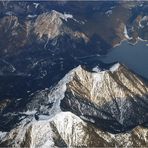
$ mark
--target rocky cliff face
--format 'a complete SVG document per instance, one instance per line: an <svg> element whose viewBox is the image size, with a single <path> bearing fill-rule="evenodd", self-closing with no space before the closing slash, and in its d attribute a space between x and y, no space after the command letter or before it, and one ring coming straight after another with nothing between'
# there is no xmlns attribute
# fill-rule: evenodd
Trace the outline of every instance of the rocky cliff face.
<svg viewBox="0 0 148 148"><path fill-rule="evenodd" d="M26 2L2 1L0 4L0 96L0 146L7 147L28 147L85 146L89 147L98 146L123 146L148 146L148 134L147 130L148 114L148 83L135 74L123 65L118 63L113 66L106 65L100 62L97 57L107 53L110 48L119 45L120 41L127 40L134 43L139 40L148 40L147 31L147 2L138 1L136 2L103 2L105 1L93 2L46 2L39 1ZM96 64L102 65L91 69L85 68Z"/></svg>
<svg viewBox="0 0 148 148"><path fill-rule="evenodd" d="M22 52L22 48L36 42L40 41L40 45L44 45L43 46L45 49L48 43L50 39L51 40L52 40L59 36L61 36L64 34L66 34L70 36L74 39L80 39L88 40L86 35L84 33L80 32L75 32L73 31L69 28L64 25L64 22L69 21L67 20L72 19L74 21L76 21L71 14L63 14L54 10L51 10L53 11L43 13L39 15L29 15L23 20L21 20L19 16L15 16L14 14L10 15L6 15L0 19L1 24L0 27L1 37L0 35L1 41L0 40L1 46L1 52L3 56L15 54L18 52Z"/></svg>
<svg viewBox="0 0 148 148"><path fill-rule="evenodd" d="M100 2L79 2L76 3L72 2L41 2L43 1L22 2L2 1L0 4L0 65L0 76L3 86L0 87L0 91L2 92L0 99L8 99L6 98L15 99L29 97L30 93L26 92L32 92L49 87L61 79L70 69L83 64L87 65L88 61L83 61L83 58L92 56L97 54L98 55L106 54L111 47L119 45L122 40L127 40L135 43L138 40L147 40L147 2ZM24 84L24 89L20 89L19 85ZM13 87L10 90L10 81ZM5 78L6 74L10 77Z"/></svg>
<svg viewBox="0 0 148 148"><path fill-rule="evenodd" d="M147 146L148 142L147 140L148 134L146 125L148 121L147 114L147 106L148 100L147 96L148 90L148 85L140 78L123 65L118 63L107 69L99 72L87 70L81 66L76 68L71 71L53 88L36 93L20 111L15 113L14 117L18 116L19 119L10 131L4 132L1 133L1 146L20 146L35 147L40 146L44 147L53 146L142 146Z"/></svg>
<svg viewBox="0 0 148 148"><path fill-rule="evenodd" d="M8 133L1 133L1 146L22 147L32 147L30 148L39 147L65 147L70 146L75 147L79 146L102 147L113 147L117 146L122 147L127 147L148 146L147 139L148 141L148 132L147 128L141 127L137 127L131 131L127 133L113 134L103 131L84 121L79 117L75 115L70 112L61 112L54 117L49 120L37 121L33 120L29 123L26 122L28 121L23 121L20 126L16 127L18 128L13 129Z"/></svg>
<svg viewBox="0 0 148 148"><path fill-rule="evenodd" d="M144 122L148 120L147 113L147 106L146 108L147 101L148 89L147 85L134 74L125 67L116 63L109 71L102 71L98 73L91 73L87 71L80 67L80 69L76 71L73 77L73 80L67 84L67 88L64 99L62 101L61 106L66 109L68 108L78 115L91 120L97 125L109 130L116 132L120 132L128 129Z"/></svg>
<svg viewBox="0 0 148 148"><path fill-rule="evenodd" d="M66 33L70 37L77 37L72 34L79 34L79 38L92 42L104 50L112 47L117 45L123 40L128 40L134 43L140 39L147 40L147 6L147 2L106 2L96 2L94 3L86 2L82 5L80 1L76 4L71 2L60 3L56 2L52 3L48 2L17 2L5 1L0 3L1 12L0 15L0 23L1 21L0 30L0 38L1 48L1 52L5 55L9 53L9 52L13 53L15 49L25 48L33 42L38 42L38 38L42 39L41 46L42 44L46 45L49 39L53 39ZM78 16L76 12L80 12ZM90 11L87 10L89 6ZM65 13L65 11L69 12L71 13ZM98 50L100 48L94 47ZM99 52L103 54L103 51ZM89 11L90 15L88 13ZM100 42L100 44L97 43Z"/></svg>

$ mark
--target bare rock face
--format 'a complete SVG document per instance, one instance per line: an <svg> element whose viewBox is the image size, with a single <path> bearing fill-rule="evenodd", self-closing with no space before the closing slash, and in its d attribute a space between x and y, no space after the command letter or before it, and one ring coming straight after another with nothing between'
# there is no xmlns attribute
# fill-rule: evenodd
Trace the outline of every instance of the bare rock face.
<svg viewBox="0 0 148 148"><path fill-rule="evenodd" d="M148 146L148 131L146 127L147 121L147 98L148 86L136 75L123 65L117 63L106 70L95 72L89 71L80 66L70 71L54 88L38 92L28 103L24 108L24 112L18 112L19 119L20 119L10 131L0 133L1 135L0 146L29 147L38 147L71 146L100 146L104 147L119 146L125 147L126 146Z"/></svg>
<svg viewBox="0 0 148 148"><path fill-rule="evenodd" d="M33 46L32 49L37 44L41 46L41 48L45 48L49 41L58 42L53 40L57 40L59 36L66 35L74 41L78 39L83 40L84 40L86 44L89 40L85 33L77 31L73 31L71 28L66 26L66 21L67 23L70 19L74 22L78 21L76 20L75 20L71 14L61 13L57 11L53 10L48 12L42 13L38 15L28 15L22 20L19 16L15 16L15 14L8 15L8 14L1 18L0 19L0 41L1 47L0 52L1 50L1 56L12 56L25 52L26 48L28 49L28 46ZM50 45L52 44L54 43L50 43Z"/></svg>
<svg viewBox="0 0 148 148"><path fill-rule="evenodd" d="M3 133L3 137L1 140L1 146L5 146L24 147L52 147L59 146L57 147L74 146L86 146L109 147L120 146L124 147L129 146L129 147L134 146L147 146L148 144L147 142L148 138L148 131L146 128L138 127L127 133L117 134L116 135L106 132L103 131L85 122L77 116L69 112L61 112L54 117L49 120L39 121L32 120L30 123L25 122L16 128L12 130L8 133Z"/></svg>
<svg viewBox="0 0 148 148"><path fill-rule="evenodd" d="M64 98L61 102L61 106L63 110L68 109L78 115L85 119L85 117L89 121L100 127L104 128L112 132L120 132L131 128L142 123L147 122L148 117L147 112L148 109L146 104L148 103L147 94L148 96L148 85L146 84L139 78L124 66L117 63L107 71L102 71L97 73L93 73L86 70L80 67L76 70L71 81L67 83L67 87Z"/></svg>
<svg viewBox="0 0 148 148"><path fill-rule="evenodd" d="M118 63L106 70L100 70L90 71L83 67L79 66L69 72L58 84L53 86L68 70L82 63L83 59L79 61L79 57L85 57L98 54L105 54L111 47L116 46L123 40L127 40L134 43L139 40L147 40L147 25L148 21L147 12L147 2L111 2L107 7L105 2L85 3L83 6L81 2L73 4L69 2L56 2L60 4L48 2L16 2L2 1L0 5L0 65L1 85L0 90L1 94L0 109L0 147L62 147L71 146L75 147L79 146L94 147L137 147L139 146L148 147L148 132L147 128L148 122L148 84L123 65Z"/></svg>
<svg viewBox="0 0 148 148"><path fill-rule="evenodd" d="M52 13L44 13L38 16L35 22L34 26L34 30L35 34L36 34L40 37L38 38L42 38L43 35L48 35L46 36L50 39L53 39L54 38L60 34L60 29L63 22L62 23L62 18L64 19L68 19L64 17L64 15L55 11L50 12Z"/></svg>
<svg viewBox="0 0 148 148"><path fill-rule="evenodd" d="M47 114L53 116L58 112L62 110L66 111L70 111L77 115L86 121L90 122L96 126L103 129L113 133L117 133L129 130L136 126L148 122L147 112L148 108L147 109L148 98L147 100L148 89L148 85L140 78L124 66L117 63L109 69L98 72L91 72L85 69L80 66L76 68L71 71L53 88L46 93L43 91L36 96L31 99L27 105L25 110L35 111L41 114ZM41 102L40 98L44 98Z"/></svg>
<svg viewBox="0 0 148 148"><path fill-rule="evenodd" d="M68 19L72 19L74 21L78 21L76 20L75 20L71 14L67 14L65 13L63 14L54 10L50 11L52 12L47 12L42 14L38 16L34 23L33 28L34 32L39 38L40 39L45 36L49 39L47 40L51 40L59 36L64 34L64 33L68 35L73 38L78 39L85 39L83 40L87 43L89 40L87 36L84 33L76 31L71 31L73 30L69 28L64 25L65 24L63 23L68 21Z"/></svg>

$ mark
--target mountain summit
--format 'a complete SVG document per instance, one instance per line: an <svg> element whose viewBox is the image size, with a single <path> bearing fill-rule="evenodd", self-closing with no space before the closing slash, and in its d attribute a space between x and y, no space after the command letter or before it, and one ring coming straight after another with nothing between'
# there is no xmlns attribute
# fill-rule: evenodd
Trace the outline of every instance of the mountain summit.
<svg viewBox="0 0 148 148"><path fill-rule="evenodd" d="M2 144L5 144L17 146L30 146L30 144L36 146L44 146L42 140L45 140L44 144L55 146L60 144L62 146L83 146L83 137L85 140L85 146L97 146L102 143L102 146L111 146L116 144L121 146L125 146L125 143L120 143L122 138L125 136L127 131L133 131L129 133L129 138L135 135L135 132L141 134L147 134L147 130L141 127L135 127L141 125L145 126L148 120L147 111L148 97L147 99L148 89L148 85L140 78L123 65L116 63L108 69L96 72L88 70L82 66L79 66L72 70L54 87L48 90L38 92L32 96L30 100L23 109L23 112L19 112L18 114L21 119L9 132L1 134ZM139 143L135 144L133 139L130 142L126 139L130 146L137 146L146 140L138 138ZM43 129L46 128L43 132L37 132L37 136L34 129ZM74 131L80 128L82 137L77 136L78 131ZM94 134L98 137L98 141L94 138L90 139ZM27 141L28 138L32 136L31 141ZM113 138L116 134L119 139ZM95 128L95 132L92 134L89 130L94 131ZM101 137L99 137L98 132L101 132ZM24 135L21 139L18 135ZM110 142L106 136L111 138ZM104 133L100 130L106 131ZM69 132L73 129L73 132ZM88 135L90 138L86 138ZM111 141L114 140L114 144ZM38 138L38 140L34 139Z"/></svg>
<svg viewBox="0 0 148 148"><path fill-rule="evenodd" d="M93 2L89 1L61 1L44 1L40 0L26 1L18 1L4 0L0 2L0 147L41 147L45 148L54 147L142 147L148 147L148 82L144 77L145 69L139 66L140 61L145 62L142 55L146 56L145 51L148 38L148 32L147 28L148 20L148 2L144 1L97 1ZM119 56L116 60L131 65L131 70L119 63L102 63L109 61L105 58L107 57L115 62L116 58L108 53L122 48L126 53L122 54L125 59ZM137 65L132 66L133 57L127 58L129 53L137 59ZM133 53L137 53L137 48L142 58L133 55ZM145 50L139 50L142 46ZM134 52L128 51L132 48ZM137 75L136 73L142 74L142 76Z"/></svg>
<svg viewBox="0 0 148 148"><path fill-rule="evenodd" d="M148 85L141 80L138 76L133 73L126 67L117 63L108 70L97 72L90 72L86 70L81 67L77 68L73 75L72 81L67 84L67 88L65 92L65 96L61 102L61 106L64 110L68 108L69 110L78 115L88 119L90 122L93 121L95 125L104 129L108 130L112 132L120 132L131 128L137 125L147 121L147 109L146 105L148 102L147 96L148 94Z"/></svg>

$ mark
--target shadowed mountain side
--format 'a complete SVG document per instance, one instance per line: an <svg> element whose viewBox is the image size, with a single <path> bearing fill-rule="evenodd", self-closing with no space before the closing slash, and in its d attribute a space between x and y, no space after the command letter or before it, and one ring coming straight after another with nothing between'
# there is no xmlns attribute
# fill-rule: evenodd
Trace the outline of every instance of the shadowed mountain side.
<svg viewBox="0 0 148 148"><path fill-rule="evenodd" d="M76 115L81 116L87 119L87 118L99 127L101 127L111 132L122 132L129 129L146 122L148 122L148 106L147 108L148 102L148 87L147 83L143 82L143 80L138 77L127 68L124 66L117 63L108 70L95 73L87 71L87 70L80 67L75 71L73 78L70 82L66 84L67 89L66 89L64 98L61 101L61 106L63 110L69 110L76 114Z"/></svg>
<svg viewBox="0 0 148 148"><path fill-rule="evenodd" d="M95 126L84 121L79 117L75 115L70 112L63 112L59 113L49 120L37 121L33 119L30 123L28 120L22 121L22 123L18 126L7 133L3 132L1 137L0 144L1 147L8 147L12 146L17 147L56 147L54 146L61 147L67 147L65 146L74 147L116 147L114 146L123 147L137 147L142 146L144 147L148 145L147 141L148 137L148 130L147 128L143 128L139 126L135 128L131 131L125 132L127 133L112 134L95 127Z"/></svg>
<svg viewBox="0 0 148 148"><path fill-rule="evenodd" d="M1 142L2 146L13 145L17 147L21 145L25 146L32 145L39 146L43 145L43 141L46 141L46 145L51 146L57 145L80 146L141 146L139 145L146 146L147 142L148 107L148 85L140 78L123 65L117 63L104 70L95 67L91 72L80 66L79 66L67 73L64 78L59 81L57 85L49 89L42 90L32 94L25 104L25 105L18 109L18 111L13 111L6 106L9 105L9 101L1 102L1 116L0 121L2 124L0 128L1 130ZM28 139L32 139L29 142ZM55 141L55 139L60 139ZM20 107L19 103L18 107Z"/></svg>
<svg viewBox="0 0 148 148"><path fill-rule="evenodd" d="M94 125L96 127L114 134L117 133L125 132L131 130L137 126L142 124L144 123L148 123L148 106L147 108L148 102L148 96L143 96L143 98L136 96L138 97L134 98L138 100L134 100L133 98L127 98L121 99L123 98L117 99L117 98L112 100L112 101L105 104L101 106L98 106L84 98L79 98L81 97L76 95L78 94L73 95L73 93L69 90L66 91L65 97L61 102L60 106L63 111L70 111L78 116L85 121L90 123ZM119 103L124 105L120 106ZM142 99L145 98L145 100ZM121 108L121 106L122 107L122 111Z"/></svg>
<svg viewBox="0 0 148 148"><path fill-rule="evenodd" d="M147 83L140 78L123 65L116 63L109 68L105 70L97 69L101 71L95 72L91 72L87 70L81 66L79 66L68 73L55 87L50 90L37 93L34 97L30 97L30 99L26 105L26 110L32 111L36 110L37 114L53 115L61 109L65 111L70 111L81 117L83 119L88 120L99 127L106 130L110 132L117 133L121 132L126 131L138 125L148 122L148 106L148 87Z"/></svg>

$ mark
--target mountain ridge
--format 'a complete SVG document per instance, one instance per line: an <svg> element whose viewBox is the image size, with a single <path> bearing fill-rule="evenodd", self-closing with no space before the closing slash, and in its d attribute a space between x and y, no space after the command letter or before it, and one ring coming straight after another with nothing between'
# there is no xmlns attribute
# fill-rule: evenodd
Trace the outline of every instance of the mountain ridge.
<svg viewBox="0 0 148 148"><path fill-rule="evenodd" d="M101 62L109 51L113 48L120 45L124 41L133 45L138 43L138 41L147 41L147 29L148 19L147 14L148 2L140 1L127 2L121 1L114 1L78 2L64 1L60 2L56 1L52 2L36 1L29 2L25 1L1 1L0 4L0 81L0 147L83 147L148 147L148 81L137 74L124 65L119 63L114 63L106 64Z"/></svg>
<svg viewBox="0 0 148 148"><path fill-rule="evenodd" d="M124 146L144 146L148 145L146 143L148 134L148 130L146 128L138 127L126 133L113 134L105 132L84 121L79 117L75 115L70 112L62 112L60 113L59 113L54 117L49 120L37 121L33 121L29 123L26 123L27 121L23 123L19 126L8 133L3 133L3 139L2 137L0 146L11 146L20 147L18 146L27 147L54 147L59 146L57 147L62 147L73 146L71 147L80 146L101 146L105 147Z"/></svg>
<svg viewBox="0 0 148 148"><path fill-rule="evenodd" d="M26 105L21 109L22 111L9 114L4 114L5 117L10 116L15 119L17 117L19 120L11 127L9 131L1 133L1 145L27 146L57 146L96 146L100 145L104 146L113 146L117 145L124 146L129 144L131 146L137 146L141 144L146 144L146 138L142 139L136 134L144 136L148 134L146 127L138 127L148 122L147 107L148 101L147 97L148 89L148 85L146 84L127 68L121 64L117 63L104 70L95 72L82 66L79 66L69 72L55 87L42 91L40 91L32 96ZM43 128L43 133L38 132L37 136L32 128L38 129ZM79 134L77 128L84 132L84 135L78 136ZM133 139L129 141L129 138L134 138L135 136L139 139L136 141ZM98 137L98 142L93 138L94 134ZM74 133L70 130L75 130L77 136L74 138ZM106 139L108 134L111 136L109 141ZM85 132L95 129L95 133L89 132ZM73 123L73 119L79 123L77 124ZM123 137L126 143L121 143ZM20 134L25 136L20 139ZM60 129L62 125L65 129ZM54 120L54 124L50 121ZM52 131L53 135L49 135ZM29 137L30 141L26 141ZM54 140L58 138L58 142ZM39 138L39 141L34 139ZM86 138L88 134L88 138Z"/></svg>

